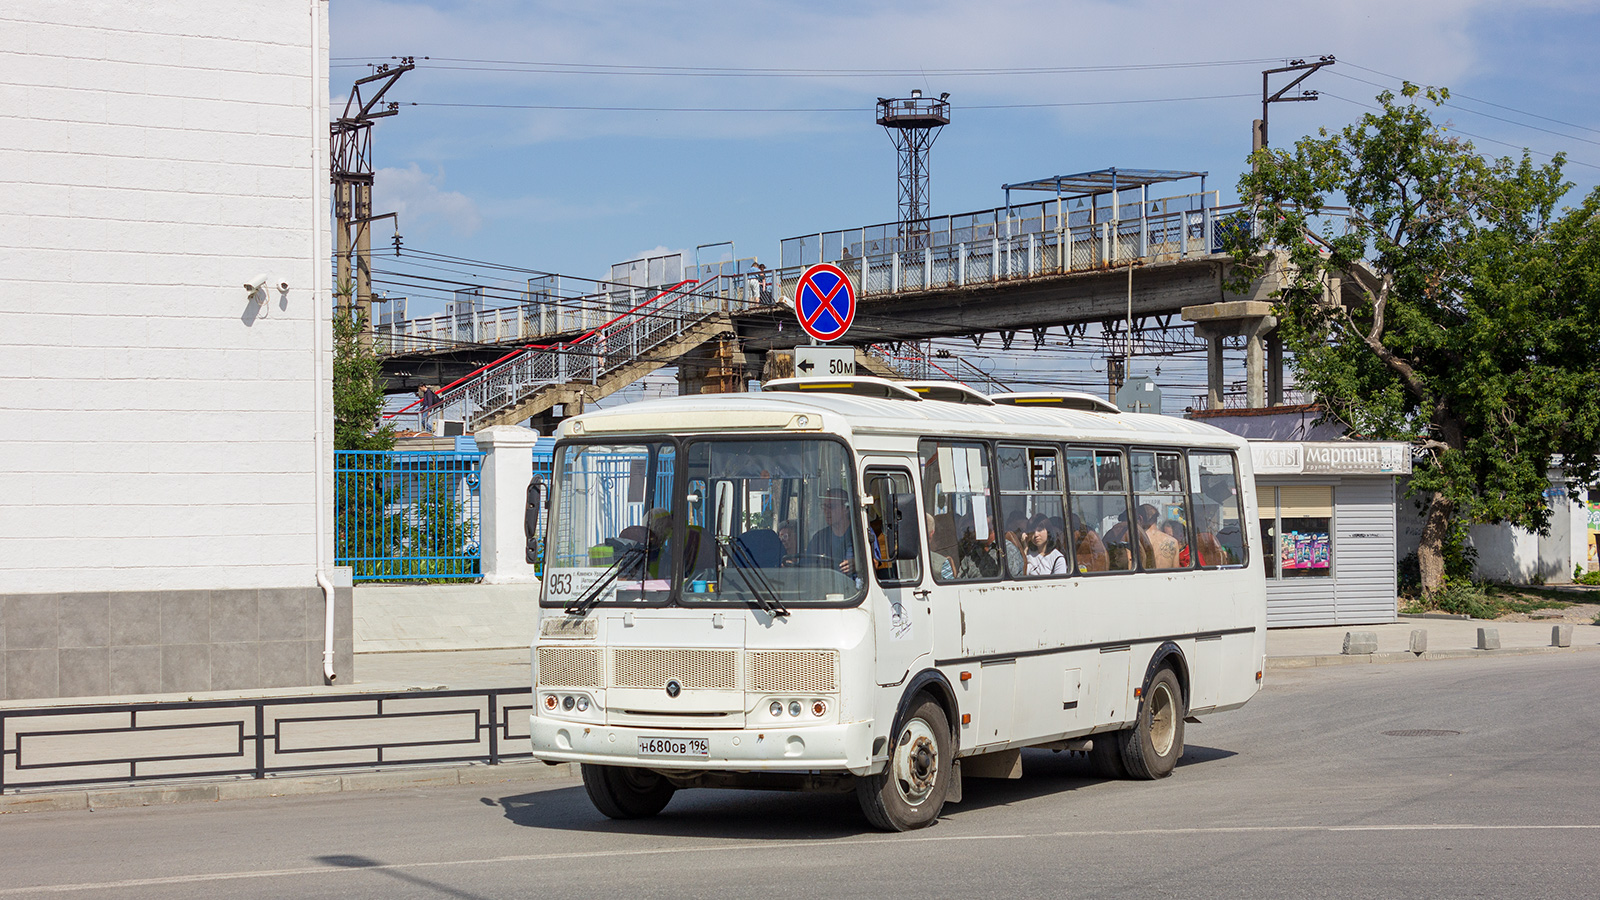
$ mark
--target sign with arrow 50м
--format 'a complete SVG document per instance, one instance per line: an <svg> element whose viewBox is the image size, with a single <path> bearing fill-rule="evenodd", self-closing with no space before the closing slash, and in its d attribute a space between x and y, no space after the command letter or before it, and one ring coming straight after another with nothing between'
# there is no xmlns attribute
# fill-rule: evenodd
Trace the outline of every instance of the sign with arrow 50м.
<svg viewBox="0 0 1600 900"><path fill-rule="evenodd" d="M855 352L853 347L827 347L797 346L794 351L795 375L799 377L851 377L855 375Z"/></svg>

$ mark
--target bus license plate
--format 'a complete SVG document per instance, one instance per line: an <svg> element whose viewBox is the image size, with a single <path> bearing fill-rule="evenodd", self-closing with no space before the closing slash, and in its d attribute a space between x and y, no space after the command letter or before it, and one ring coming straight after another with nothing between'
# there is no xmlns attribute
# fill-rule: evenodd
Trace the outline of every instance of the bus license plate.
<svg viewBox="0 0 1600 900"><path fill-rule="evenodd" d="M652 737L638 737L639 754L645 755L709 757L709 740L703 738Z"/></svg>

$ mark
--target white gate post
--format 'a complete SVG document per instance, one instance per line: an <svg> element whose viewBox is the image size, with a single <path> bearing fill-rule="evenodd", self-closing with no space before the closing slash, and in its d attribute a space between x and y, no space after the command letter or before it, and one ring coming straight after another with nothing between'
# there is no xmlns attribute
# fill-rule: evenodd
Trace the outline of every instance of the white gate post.
<svg viewBox="0 0 1600 900"><path fill-rule="evenodd" d="M485 454L480 472L479 495L479 538L481 553L480 570L484 584L537 583L534 566L526 561L526 541L523 524L528 486L532 477L532 450L539 435L532 429L515 426L494 426L477 432L474 439Z"/></svg>

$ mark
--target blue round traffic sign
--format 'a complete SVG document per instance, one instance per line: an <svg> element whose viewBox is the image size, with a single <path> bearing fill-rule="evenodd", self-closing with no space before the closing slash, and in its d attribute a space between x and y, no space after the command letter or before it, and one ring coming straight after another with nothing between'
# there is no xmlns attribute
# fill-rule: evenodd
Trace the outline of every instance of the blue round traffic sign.
<svg viewBox="0 0 1600 900"><path fill-rule="evenodd" d="M796 313L802 327L808 334L822 342L836 341L845 334L854 319L856 303L855 291L847 275L837 266L826 262L808 267L802 275L796 293Z"/></svg>

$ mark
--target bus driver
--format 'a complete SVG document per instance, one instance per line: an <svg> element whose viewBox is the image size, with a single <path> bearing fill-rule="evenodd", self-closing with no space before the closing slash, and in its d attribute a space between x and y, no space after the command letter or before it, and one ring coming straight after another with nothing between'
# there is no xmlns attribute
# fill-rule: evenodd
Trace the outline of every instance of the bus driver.
<svg viewBox="0 0 1600 900"><path fill-rule="evenodd" d="M846 575L855 574L853 537L851 533L847 493L843 488L830 488L825 491L822 501L822 511L826 526L814 534L807 546L807 554L826 558L830 564Z"/></svg>

